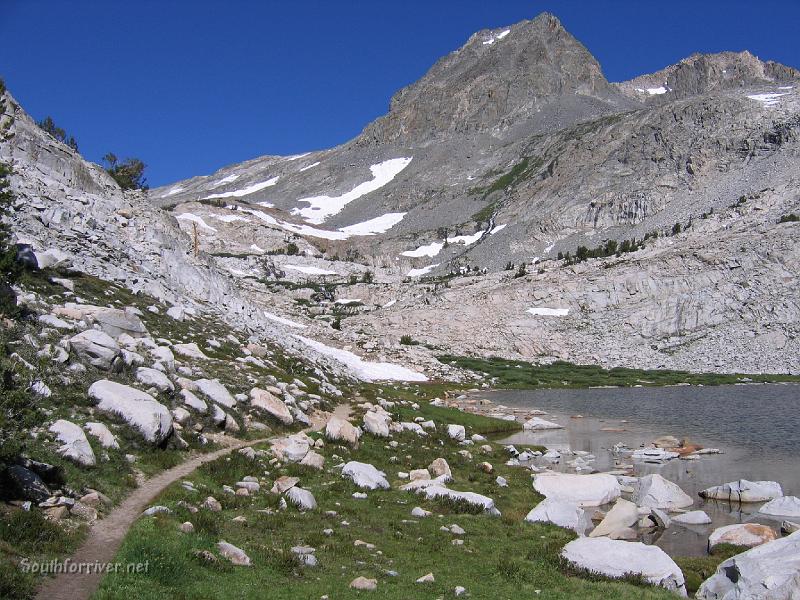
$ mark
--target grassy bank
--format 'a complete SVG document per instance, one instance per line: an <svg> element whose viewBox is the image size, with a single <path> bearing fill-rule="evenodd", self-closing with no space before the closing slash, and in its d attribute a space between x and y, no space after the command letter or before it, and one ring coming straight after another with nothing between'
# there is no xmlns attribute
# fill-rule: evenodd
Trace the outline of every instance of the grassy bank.
<svg viewBox="0 0 800 600"><path fill-rule="evenodd" d="M133 527L115 560L125 562L150 561L148 574L107 574L95 599L180 597L185 598L318 598L326 594L337 599L362 597L365 593L347 587L358 576L378 579L377 591L365 594L375 598L452 598L455 586L464 586L473 598L504 598L539 597L561 599L585 598L653 599L674 597L666 591L630 582L616 582L576 575L558 558L561 549L574 535L554 526L526 524L523 516L542 499L532 489L529 471L503 465L508 456L498 444L486 455L476 446L466 448L437 433L422 439L411 433L393 435L398 447L391 447L386 440L365 436L357 450L329 442L319 452L326 457L326 469L320 472L296 465L271 468L266 457L251 461L238 454L205 466L188 478L201 491L191 492L175 484L156 502L170 507L173 513L141 518ZM436 456L446 458L454 474L452 489L473 491L492 497L503 516L464 513L462 506L427 500L398 488L404 483L397 472L426 467ZM350 460L370 463L386 473L392 490L367 492L367 499L352 498L357 486L342 478L334 465ZM302 514L292 507L280 511L279 497L264 491L281 474L300 477L300 485L314 493L319 509ZM250 567L233 566L222 557L211 563L197 557L200 551L216 552L216 543L222 539L243 549L253 561ZM259 476L263 490L246 498L223 493L222 485L231 485L248 475ZM289 549L300 544L315 547L318 566L304 566ZM222 512L190 512L188 505L198 506L210 494L222 502ZM432 418L439 423L438 431L464 415L451 409L440 409ZM493 420L475 416L474 429L491 430ZM409 513L417 505L433 512L429 518L415 518ZM457 524L467 532L459 536L439 528ZM179 526L184 520L194 523L194 533L180 533ZM434 583L416 584L416 579L432 571ZM488 460L496 471L487 475L477 465ZM497 474L508 479L508 488L496 484Z"/></svg>
<svg viewBox="0 0 800 600"><path fill-rule="evenodd" d="M616 386L621 387L644 386L660 386L680 384L703 385L720 385L747 382L765 383L782 382L800 382L800 376L777 374L729 374L699 373L671 370L647 370L618 367L607 369L594 365L581 365L560 361L545 365L537 365L527 362L510 360L494 357L486 359L448 355L436 357L444 363L483 374L499 387L528 389L545 388L586 388L594 386Z"/></svg>

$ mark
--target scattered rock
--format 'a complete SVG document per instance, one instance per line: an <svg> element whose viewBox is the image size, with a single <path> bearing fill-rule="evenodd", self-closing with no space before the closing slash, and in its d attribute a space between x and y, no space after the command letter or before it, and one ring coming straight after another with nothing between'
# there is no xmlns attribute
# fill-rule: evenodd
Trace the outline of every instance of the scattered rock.
<svg viewBox="0 0 800 600"><path fill-rule="evenodd" d="M77 355L88 362L92 365L102 370L110 370L115 360L121 353L120 348L114 340L107 334L101 331L93 329L89 329L74 336L69 339L70 346Z"/></svg>
<svg viewBox="0 0 800 600"><path fill-rule="evenodd" d="M296 486L289 489L286 493L286 497L297 507L302 511L313 510L317 508L316 500L311 492L302 488Z"/></svg>
<svg viewBox="0 0 800 600"><path fill-rule="evenodd" d="M460 425L450 424L447 427L447 433L450 438L459 441L464 441L466 437L466 432L464 426Z"/></svg>
<svg viewBox="0 0 800 600"><path fill-rule="evenodd" d="M602 537L582 537L568 543L560 553L566 560L582 569L614 578L619 578L630 574L639 575L652 584L659 586L686 596L684 577L680 569L670 557L659 547L636 542L621 541Z"/></svg>
<svg viewBox="0 0 800 600"><path fill-rule="evenodd" d="M607 513L605 517L589 535L591 537L606 537L613 539L628 538L630 534L629 529L639 521L639 513L636 504L618 497L613 507Z"/></svg>
<svg viewBox="0 0 800 600"><path fill-rule="evenodd" d="M434 575L431 573L429 573L417 579L416 578L416 583L422 583L420 584L429 583L434 583L435 581Z"/></svg>
<svg viewBox="0 0 800 600"><path fill-rule="evenodd" d="M251 406L262 410L278 420L285 425L291 425L294 420L286 404L271 394L269 391L253 387L250 392Z"/></svg>
<svg viewBox="0 0 800 600"><path fill-rule="evenodd" d="M150 387L154 387L162 392L174 391L174 385L164 373L155 369L144 367L137 367L135 374L136 380L144 385Z"/></svg>
<svg viewBox="0 0 800 600"><path fill-rule="evenodd" d="M211 400L227 408L232 408L236 406L236 400L219 380L201 379L194 382L198 390Z"/></svg>
<svg viewBox="0 0 800 600"><path fill-rule="evenodd" d="M377 589L377 579L372 579L366 578L362 576L359 576L350 583L349 587L353 589L365 591L373 591Z"/></svg>
<svg viewBox="0 0 800 600"><path fill-rule="evenodd" d="M794 533L787 537L771 541L721 562L714 574L701 585L696 595L699 600L747 600L751 599L776 600L790 600L797 597L797 593L800 588L800 533Z"/></svg>
<svg viewBox="0 0 800 600"><path fill-rule="evenodd" d="M563 429L564 427L560 424L545 420L538 417L534 417L527 421L523 425L523 429L535 431L542 430Z"/></svg>
<svg viewBox="0 0 800 600"><path fill-rule="evenodd" d="M693 500L680 487L658 474L650 474L639 479L632 500L640 506L669 510L684 508L693 505Z"/></svg>
<svg viewBox="0 0 800 600"><path fill-rule="evenodd" d="M372 490L379 489L388 489L391 487L385 477L385 473L377 469L372 465L355 461L351 461L346 464L342 470L342 476L351 479L359 488Z"/></svg>
<svg viewBox="0 0 800 600"><path fill-rule="evenodd" d="M714 530L708 540L708 548L710 550L719 544L724 543L745 547L754 547L771 541L777 538L777 535L771 527L755 523L741 523L721 527Z"/></svg>
<svg viewBox="0 0 800 600"><path fill-rule="evenodd" d="M764 502L783 496L783 492L779 483L772 481L750 481L742 479L738 481L727 483L719 486L715 486L699 492L700 496L707 499L724 500L724 501L745 503L754 502Z"/></svg>
<svg viewBox="0 0 800 600"><path fill-rule="evenodd" d="M361 434L360 430L347 421L333 415L328 421L326 425L325 434L326 438L332 441L343 441L353 446L357 444Z"/></svg>
<svg viewBox="0 0 800 600"><path fill-rule="evenodd" d="M82 466L90 467L96 465L96 458L83 430L77 425L69 421L61 419L51 425L49 431L56 434L57 438L62 444L56 451L62 456Z"/></svg>
<svg viewBox="0 0 800 600"><path fill-rule="evenodd" d="M784 496L770 501L765 504L759 509L759 513L770 515L786 517L800 517L800 498L793 496Z"/></svg>
<svg viewBox="0 0 800 600"><path fill-rule="evenodd" d="M574 475L551 472L547 472L536 475L533 484L535 490L546 497L578 505L582 507L593 506L598 506L612 502L618 498L621 494L619 483L614 476L606 474Z"/></svg>
<svg viewBox="0 0 800 600"><path fill-rule="evenodd" d="M229 560L233 564L239 566L251 566L251 561L248 555L241 549L224 541L217 542L217 548L221 555Z"/></svg>
<svg viewBox="0 0 800 600"><path fill-rule="evenodd" d="M89 397L97 401L97 408L102 411L109 412L118 415L130 425L139 431L148 442L159 444L165 440L172 432L172 418L168 409L148 394L131 387L107 380L100 380L91 385L88 391Z"/></svg>
<svg viewBox="0 0 800 600"><path fill-rule="evenodd" d="M118 449L120 448L118 441L105 424L98 422L88 422L84 425L84 429L99 440L101 445L105 448Z"/></svg>
<svg viewBox="0 0 800 600"><path fill-rule="evenodd" d="M549 498L545 498L531 510L524 519L530 523L550 523L566 529L570 529L581 536L585 534L587 528L591 525L589 518L585 511L577 505L562 501Z"/></svg>
<svg viewBox="0 0 800 600"><path fill-rule="evenodd" d="M214 512L221 512L222 508L221 504L214 497L210 496L201 504L201 507Z"/></svg>

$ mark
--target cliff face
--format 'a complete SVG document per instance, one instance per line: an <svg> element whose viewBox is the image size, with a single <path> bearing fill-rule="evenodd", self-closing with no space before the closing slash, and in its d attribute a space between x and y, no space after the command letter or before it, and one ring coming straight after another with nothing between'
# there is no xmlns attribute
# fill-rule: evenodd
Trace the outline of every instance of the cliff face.
<svg viewBox="0 0 800 600"><path fill-rule="evenodd" d="M797 225L780 218L800 211L797 183L800 119L800 74L793 68L760 60L746 52L693 56L659 72L616 84L607 82L596 59L550 14L509 27L477 33L460 49L439 60L422 79L395 94L388 114L367 126L359 137L337 148L291 157L265 156L151 191L148 198L121 193L102 171L46 136L24 117L3 153L18 164L16 184L28 200L17 219L21 237L31 237L38 245L64 247L80 260L134 286L157 287L170 298L186 293L244 323L264 308L302 323L313 334L380 359L387 357L438 373L441 367L426 348L399 345L403 333L450 353L496 354L533 360L557 358L614 365L733 371L798 371ZM556 257L560 254L647 238L643 249L570 265ZM111 258L90 262L98 243ZM267 331L275 324L261 320L251 327ZM525 263L528 275L512 276ZM334 284L333 290L318 291L322 283ZM193 257L195 240L203 252Z"/></svg>

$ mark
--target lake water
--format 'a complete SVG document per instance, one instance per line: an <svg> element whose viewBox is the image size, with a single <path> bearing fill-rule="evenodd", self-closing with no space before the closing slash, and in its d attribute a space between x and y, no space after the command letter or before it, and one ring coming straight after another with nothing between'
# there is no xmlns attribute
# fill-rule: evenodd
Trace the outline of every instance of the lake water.
<svg viewBox="0 0 800 600"><path fill-rule="evenodd" d="M760 522L778 528L782 519L757 514L760 504L735 505L701 499L697 494L702 489L740 479L779 481L786 495L800 495L800 385L778 384L703 387L687 386L652 388L613 388L573 390L529 390L497 391L478 395L508 407L545 410L549 414L543 418L565 425L565 429L536 432L520 432L501 441L517 445L540 444L551 448L587 451L597 456L592 466L601 472L614 469L614 456L610 450L615 444L622 442L635 449L663 435L670 435L709 447L720 448L724 454L703 456L698 460L671 460L664 464L634 463L634 476L658 473L677 484L697 501L691 509L704 509L714 521L711 525L687 527L675 524L655 537L643 540L659 545L672 555L701 555L705 553L707 537L714 528L736 522ZM564 459L554 469L571 472ZM604 428L625 429L619 432L600 431ZM544 462L536 462L541 466L552 466Z"/></svg>

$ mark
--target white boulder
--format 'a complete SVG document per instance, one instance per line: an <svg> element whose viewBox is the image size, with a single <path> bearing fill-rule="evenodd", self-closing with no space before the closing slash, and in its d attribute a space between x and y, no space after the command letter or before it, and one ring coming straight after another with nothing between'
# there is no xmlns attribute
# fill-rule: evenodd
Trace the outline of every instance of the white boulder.
<svg viewBox="0 0 800 600"><path fill-rule="evenodd" d="M91 385L88 391L89 397L97 401L97 409L118 415L130 425L139 431L148 442L159 444L165 440L172 432L172 417L167 407L157 401L150 395L134 388L108 380L100 380Z"/></svg>
<svg viewBox="0 0 800 600"><path fill-rule="evenodd" d="M667 510L673 510L687 507L693 505L693 499L689 496L677 485L658 474L650 474L639 479L632 499L637 505Z"/></svg>
<svg viewBox="0 0 800 600"><path fill-rule="evenodd" d="M120 447L115 437L105 424L98 422L88 422L84 425L84 429L99 440L101 445L105 448L119 449Z"/></svg>
<svg viewBox="0 0 800 600"><path fill-rule="evenodd" d="M547 472L536 475L533 484L535 490L546 497L575 504L582 507L593 506L598 506L612 502L620 496L621 492L618 481L614 476L607 474L595 474L581 475Z"/></svg>
<svg viewBox="0 0 800 600"><path fill-rule="evenodd" d="M732 557L721 563L714 574L701 585L695 597L702 600L794 600L800 596L800 531L789 536L772 541Z"/></svg>
<svg viewBox="0 0 800 600"><path fill-rule="evenodd" d="M712 521L708 514L701 510L696 510L673 516L671 520L678 523L686 525L704 525L712 523Z"/></svg>
<svg viewBox="0 0 800 600"><path fill-rule="evenodd" d="M565 427L560 424L545 420L538 417L534 417L527 421L523 425L523 429L528 430L536 431L537 430L543 430L562 429Z"/></svg>
<svg viewBox="0 0 800 600"><path fill-rule="evenodd" d="M380 471L370 464L354 461L350 461L342 468L342 476L351 479L359 488L372 490L379 489L390 489L389 483L385 477L385 473Z"/></svg>
<svg viewBox="0 0 800 600"><path fill-rule="evenodd" d="M568 543L562 551L562 556L571 563L585 570L614 578L620 578L629 574L639 575L652 584L663 587L686 597L685 582L682 572L675 562L659 547L638 542L615 540L603 537L583 537Z"/></svg>
<svg viewBox="0 0 800 600"><path fill-rule="evenodd" d="M82 466L94 466L96 462L95 456L83 430L78 425L66 420L60 419L51 425L49 431L55 434L58 440L62 444L57 451L60 455Z"/></svg>
<svg viewBox="0 0 800 600"><path fill-rule="evenodd" d="M392 420L390 415L384 411L369 411L364 414L363 420L364 430L373 435L380 437L389 437L389 426Z"/></svg>
<svg viewBox="0 0 800 600"><path fill-rule="evenodd" d="M315 498L311 492L298 486L294 486L287 491L285 495L292 503L302 511L312 510L316 509L317 505Z"/></svg>
<svg viewBox="0 0 800 600"><path fill-rule="evenodd" d="M607 537L611 539L617 539L628 537L630 533L629 530L639 521L639 512L636 504L622 498L618 498L614 505L607 513L603 519L589 535L591 537Z"/></svg>
<svg viewBox="0 0 800 600"><path fill-rule="evenodd" d="M264 411L285 425L291 425L294 421L293 417L285 403L274 396L270 392L266 390L254 387L250 392L251 406Z"/></svg>
<svg viewBox="0 0 800 600"><path fill-rule="evenodd" d="M784 496L770 501L763 505L758 511L763 514L785 517L800 517L800 498L793 496Z"/></svg>
<svg viewBox="0 0 800 600"><path fill-rule="evenodd" d="M708 541L708 549L710 550L717 545L723 543L746 547L752 547L760 545L776 539L777 535L771 527L756 523L739 523L717 528L710 535Z"/></svg>
<svg viewBox="0 0 800 600"><path fill-rule="evenodd" d="M121 353L120 348L113 338L104 332L93 329L89 329L74 336L69 339L70 346L77 355L99 369L106 370L110 370L113 362Z"/></svg>
<svg viewBox="0 0 800 600"><path fill-rule="evenodd" d="M136 369L135 376L137 380L144 385L150 387L154 387L162 392L174 391L174 385L164 373L155 369L144 367L140 367Z"/></svg>
<svg viewBox="0 0 800 600"><path fill-rule="evenodd" d="M779 483L772 481L750 481L742 479L740 480L709 488L700 492L699 495L704 498L734 502L746 503L753 502L765 502L783 496L782 488Z"/></svg>
<svg viewBox="0 0 800 600"><path fill-rule="evenodd" d="M500 511L496 507L493 499L473 492L464 492L449 489L439 484L435 484L420 488L416 491L423 493L429 500L440 498L446 498L458 502L465 502L472 505L480 507L487 513L493 515L500 515Z"/></svg>
<svg viewBox="0 0 800 600"><path fill-rule="evenodd" d="M326 438L333 441L343 441L351 445L356 445L361 435L361 431L346 420L333 416L327 421L325 432Z"/></svg>
<svg viewBox="0 0 800 600"><path fill-rule="evenodd" d="M546 498L530 511L524 519L529 522L546 522L575 531L579 536L583 536L586 530L591 524L589 516L583 509L574 504L555 499Z"/></svg>
<svg viewBox="0 0 800 600"><path fill-rule="evenodd" d="M217 379L201 379L194 382L200 392L213 401L227 408L232 408L236 406L236 400L222 383Z"/></svg>
<svg viewBox="0 0 800 600"><path fill-rule="evenodd" d="M187 389L182 389L180 393L185 405L191 408L201 414L205 414L208 410L206 402L200 399L193 393Z"/></svg>
<svg viewBox="0 0 800 600"><path fill-rule="evenodd" d="M450 438L457 441L464 441L466 437L466 432L464 426L460 425L450 424L447 427L447 433Z"/></svg>
<svg viewBox="0 0 800 600"><path fill-rule="evenodd" d="M217 548L221 555L229 560L232 564L240 566L251 566L251 560L243 550L225 541L221 541L217 543Z"/></svg>

